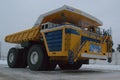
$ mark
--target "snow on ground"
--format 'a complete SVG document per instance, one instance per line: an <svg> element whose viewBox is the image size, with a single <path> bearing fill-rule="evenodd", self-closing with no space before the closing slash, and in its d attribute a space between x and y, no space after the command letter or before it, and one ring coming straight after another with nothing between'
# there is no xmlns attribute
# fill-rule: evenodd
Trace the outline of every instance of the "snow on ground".
<svg viewBox="0 0 120 80"><path fill-rule="evenodd" d="M119 70L120 72L120 65L108 65L96 64L89 64L87 65L83 65L82 68L97 69L99 69L102 70L100 69L105 70Z"/></svg>
<svg viewBox="0 0 120 80"><path fill-rule="evenodd" d="M83 70L84 69L88 68L86 69L94 69L107 70L119 70L120 72L120 65L116 65L106 64L84 64L85 65L82 65ZM0 65L7 65L7 60L0 60Z"/></svg>
<svg viewBox="0 0 120 80"><path fill-rule="evenodd" d="M7 60L0 60L0 65L4 65L7 64Z"/></svg>

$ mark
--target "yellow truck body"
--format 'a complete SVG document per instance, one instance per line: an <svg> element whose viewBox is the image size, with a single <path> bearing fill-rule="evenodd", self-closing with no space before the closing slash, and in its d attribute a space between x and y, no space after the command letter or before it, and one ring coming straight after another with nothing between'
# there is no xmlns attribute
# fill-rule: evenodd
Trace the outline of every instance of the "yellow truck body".
<svg viewBox="0 0 120 80"><path fill-rule="evenodd" d="M39 40L40 32L39 34L40 28L41 27L33 27L33 28L26 30L25 30L21 32L16 33L6 36L5 41L11 43L19 43L29 41L33 40L31 41L35 41Z"/></svg>
<svg viewBox="0 0 120 80"><path fill-rule="evenodd" d="M112 54L112 38L110 32L106 31L101 32L99 26L102 26L102 22L96 18L84 12L66 5L65 6L49 12L40 16L33 27L33 28L6 36L5 39L6 42L20 44L24 48L20 49L12 48L8 53L8 63L9 67L24 67L29 66L31 70L44 70L55 69L55 66L58 64L61 69L79 69L83 63L88 63L89 59L94 59L107 60L107 58L109 62L111 62ZM21 64L13 64L15 57L16 62L18 62L21 60L17 60L14 54L19 54L20 57L17 58L23 59Z"/></svg>

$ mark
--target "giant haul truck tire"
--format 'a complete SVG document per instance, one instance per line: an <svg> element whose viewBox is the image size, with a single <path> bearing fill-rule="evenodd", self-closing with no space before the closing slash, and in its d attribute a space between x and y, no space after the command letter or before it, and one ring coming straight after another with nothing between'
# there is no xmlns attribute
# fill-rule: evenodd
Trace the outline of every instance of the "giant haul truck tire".
<svg viewBox="0 0 120 80"><path fill-rule="evenodd" d="M7 60L8 66L11 68L17 68L19 65L18 61L19 62L18 56L19 58L18 54L18 50L15 48L11 48L8 53Z"/></svg>
<svg viewBox="0 0 120 80"><path fill-rule="evenodd" d="M42 47L39 45L33 45L30 49L28 55L28 59L27 60L29 68L34 71L45 70L54 70L57 64L55 63L50 63L49 59L46 52L44 47Z"/></svg>
<svg viewBox="0 0 120 80"><path fill-rule="evenodd" d="M72 64L66 63L60 63L59 66L62 70L75 70L79 69L82 65L82 63L78 62L76 62Z"/></svg>
<svg viewBox="0 0 120 80"><path fill-rule="evenodd" d="M34 71L45 70L47 65L46 62L47 64L47 59L45 55L45 52L44 54L40 45L33 45L30 49L29 51L27 60L29 68Z"/></svg>
<svg viewBox="0 0 120 80"><path fill-rule="evenodd" d="M14 48L11 48L8 53L7 60L8 66L11 68L23 68L27 67L26 58L25 54L26 55L27 54L23 53L23 50Z"/></svg>

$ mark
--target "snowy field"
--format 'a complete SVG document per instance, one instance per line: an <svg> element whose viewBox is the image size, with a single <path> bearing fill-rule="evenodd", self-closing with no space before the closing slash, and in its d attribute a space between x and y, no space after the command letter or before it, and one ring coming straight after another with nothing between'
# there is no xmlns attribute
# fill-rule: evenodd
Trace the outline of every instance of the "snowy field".
<svg viewBox="0 0 120 80"><path fill-rule="evenodd" d="M80 68L89 69L87 68L92 69L96 69L99 70L97 69L102 70L100 69L105 70L119 70L120 72L120 65L107 64L103 64L99 63L101 64L86 64L82 65L82 67ZM0 60L0 65L7 65L7 60Z"/></svg>
<svg viewBox="0 0 120 80"><path fill-rule="evenodd" d="M0 65L3 65L1 64L6 65L7 64L7 60L0 60Z"/></svg>
<svg viewBox="0 0 120 80"><path fill-rule="evenodd" d="M90 64L86 65L83 65L82 68L97 69L98 71L98 69L101 70L113 70L120 71L120 65L106 65L98 64L100 65L96 64Z"/></svg>
<svg viewBox="0 0 120 80"><path fill-rule="evenodd" d="M82 69L76 70L61 70L57 67L55 71L31 71L30 69L26 68L27 69L23 68L9 68L7 65L7 61L5 60L0 60L0 80L120 80L120 75L119 77L120 71L120 65L106 64L92 64L84 65L80 68Z"/></svg>

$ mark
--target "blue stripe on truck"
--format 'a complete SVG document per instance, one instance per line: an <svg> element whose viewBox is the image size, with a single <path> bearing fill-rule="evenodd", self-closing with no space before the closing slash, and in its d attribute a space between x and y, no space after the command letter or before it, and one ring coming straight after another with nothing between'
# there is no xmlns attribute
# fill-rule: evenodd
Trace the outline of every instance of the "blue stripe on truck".
<svg viewBox="0 0 120 80"><path fill-rule="evenodd" d="M46 40L48 45L49 51L61 51L62 49L62 30L56 30L58 31L54 31L45 33Z"/></svg>
<svg viewBox="0 0 120 80"><path fill-rule="evenodd" d="M66 28L65 31L65 33L73 34L77 35L80 35L80 33L76 30L70 28Z"/></svg>
<svg viewBox="0 0 120 80"><path fill-rule="evenodd" d="M100 43L100 40L95 39L84 36L82 36L81 39L82 42L86 41L90 41L98 43Z"/></svg>

